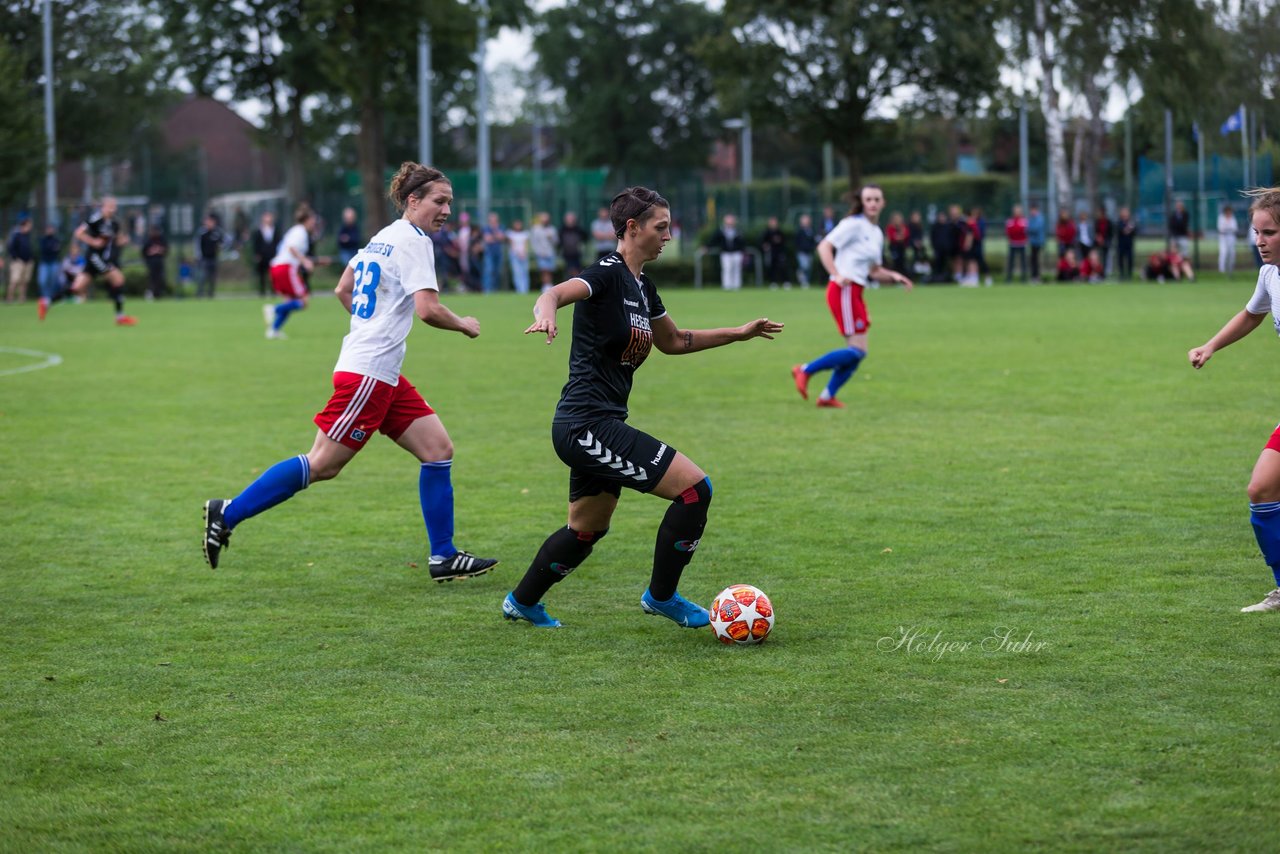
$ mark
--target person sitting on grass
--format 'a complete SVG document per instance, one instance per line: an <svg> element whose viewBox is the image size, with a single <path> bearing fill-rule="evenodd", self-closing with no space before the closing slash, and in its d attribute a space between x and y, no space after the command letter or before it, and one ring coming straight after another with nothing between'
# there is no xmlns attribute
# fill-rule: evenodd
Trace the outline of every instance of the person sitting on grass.
<svg viewBox="0 0 1280 854"><path fill-rule="evenodd" d="M1057 281L1062 282L1071 282L1078 281L1080 277L1080 266L1077 261L1075 249L1071 248L1066 248L1062 254L1058 262L1057 269Z"/></svg>
<svg viewBox="0 0 1280 854"><path fill-rule="evenodd" d="M1089 251L1081 265L1079 275L1080 279L1092 283L1096 283L1102 281L1105 277L1105 272L1099 251L1094 249Z"/></svg>

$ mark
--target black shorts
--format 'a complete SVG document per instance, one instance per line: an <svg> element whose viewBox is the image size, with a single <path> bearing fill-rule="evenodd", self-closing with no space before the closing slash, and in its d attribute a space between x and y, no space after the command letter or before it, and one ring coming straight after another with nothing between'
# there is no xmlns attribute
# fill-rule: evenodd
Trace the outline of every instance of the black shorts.
<svg viewBox="0 0 1280 854"><path fill-rule="evenodd" d="M85 264L83 272L93 277L106 274L118 268L114 260L94 253L87 253L85 257Z"/></svg>
<svg viewBox="0 0 1280 854"><path fill-rule="evenodd" d="M606 418L595 421L575 424L552 423L553 445L558 456L570 469L569 499L572 503L580 498L605 493L618 497L623 486L642 492L650 492L657 486L674 459L676 449L618 419Z"/></svg>

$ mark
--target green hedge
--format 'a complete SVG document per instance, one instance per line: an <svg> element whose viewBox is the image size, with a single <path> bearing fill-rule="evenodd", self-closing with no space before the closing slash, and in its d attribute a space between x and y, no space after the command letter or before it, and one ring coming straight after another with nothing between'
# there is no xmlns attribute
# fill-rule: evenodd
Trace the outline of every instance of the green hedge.
<svg viewBox="0 0 1280 854"><path fill-rule="evenodd" d="M1018 188L1015 180L1010 176L985 173L975 175L958 173L938 173L934 174L897 174L868 177L863 183L879 185L883 190L886 198L886 212L919 210L923 213L931 204L944 209L953 204L959 204L967 211L975 206L982 207L989 221L998 216L1003 218L1018 200ZM849 186L847 179L839 179L831 185L841 199L848 198ZM882 223L888 220L886 214L882 219Z"/></svg>

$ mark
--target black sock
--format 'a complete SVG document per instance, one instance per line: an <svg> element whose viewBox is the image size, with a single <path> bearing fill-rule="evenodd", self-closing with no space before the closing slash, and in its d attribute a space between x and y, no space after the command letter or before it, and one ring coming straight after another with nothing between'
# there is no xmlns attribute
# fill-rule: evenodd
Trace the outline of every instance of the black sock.
<svg viewBox="0 0 1280 854"><path fill-rule="evenodd" d="M578 532L567 526L553 533L545 540L526 573L513 592L514 599L521 605L530 606L537 604L552 586L560 581L581 564L591 553L595 544L607 534L607 530L596 532Z"/></svg>
<svg viewBox="0 0 1280 854"><path fill-rule="evenodd" d="M115 305L117 315L123 314L124 298L124 287L111 287L109 290L110 296Z"/></svg>
<svg viewBox="0 0 1280 854"><path fill-rule="evenodd" d="M675 594L683 571L691 559L705 528L712 492L709 479L704 479L673 500L659 528L655 545L654 562L649 591L654 599L661 602L671 599Z"/></svg>

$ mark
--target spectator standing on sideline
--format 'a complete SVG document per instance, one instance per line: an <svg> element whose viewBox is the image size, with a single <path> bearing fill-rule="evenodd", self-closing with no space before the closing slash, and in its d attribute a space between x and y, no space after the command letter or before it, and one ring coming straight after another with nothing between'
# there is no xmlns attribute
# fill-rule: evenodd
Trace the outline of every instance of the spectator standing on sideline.
<svg viewBox="0 0 1280 854"><path fill-rule="evenodd" d="M585 230L579 223L575 212L566 212L563 217L562 224L558 233L561 256L565 265L565 278L571 278L577 275L582 269L583 252L588 236Z"/></svg>
<svg viewBox="0 0 1280 854"><path fill-rule="evenodd" d="M980 207L973 207L971 211L969 222L973 237L973 259L976 264L976 273L981 275L987 285L991 284L990 272L985 256L985 245L986 223L983 211Z"/></svg>
<svg viewBox="0 0 1280 854"><path fill-rule="evenodd" d="M1055 235L1057 242L1057 252L1059 259L1065 256L1067 250L1076 248L1077 241L1077 232L1076 227L1065 207L1060 208L1055 230Z"/></svg>
<svg viewBox="0 0 1280 854"><path fill-rule="evenodd" d="M216 287L218 268L218 262L224 236L216 218L211 212L204 217L204 226L197 236L199 265L198 269L199 275L197 283L197 297L204 296L213 299Z"/></svg>
<svg viewBox="0 0 1280 854"><path fill-rule="evenodd" d="M38 283L40 294L38 308L39 319L43 320L52 301L60 296L64 287L61 272L61 255L62 243L53 224L47 224L39 242Z"/></svg>
<svg viewBox="0 0 1280 854"><path fill-rule="evenodd" d="M933 264L931 280L936 283L944 283L950 280L953 249L953 230L946 211L939 209L931 226L929 239L933 257Z"/></svg>
<svg viewBox="0 0 1280 854"><path fill-rule="evenodd" d="M1077 241L1078 257L1082 262L1094 248L1094 239L1092 223L1087 211L1081 211L1077 218Z"/></svg>
<svg viewBox="0 0 1280 854"><path fill-rule="evenodd" d="M362 247L362 241L358 224L356 211L351 207L345 207L342 213L342 222L337 235L337 244L340 263L345 267Z"/></svg>
<svg viewBox="0 0 1280 854"><path fill-rule="evenodd" d="M504 253L505 233L502 228L498 213L490 212L482 232L483 256L482 289L484 293L492 293L498 290L501 284L500 278Z"/></svg>
<svg viewBox="0 0 1280 854"><path fill-rule="evenodd" d="M442 226L429 234L432 243L434 258L434 268L439 292L444 294L448 289L451 270L455 263L456 249L455 243L456 235L449 227L447 221Z"/></svg>
<svg viewBox="0 0 1280 854"><path fill-rule="evenodd" d="M152 224L149 228L141 250L148 273L148 282L146 297L152 299L163 297L169 290L166 279L165 266L168 249L168 243L159 224Z"/></svg>
<svg viewBox="0 0 1280 854"><path fill-rule="evenodd" d="M530 247L531 237L530 232L526 231L522 220L517 219L512 222L511 229L506 232L505 236L508 247L508 257L510 273L514 290L520 294L527 294L530 286Z"/></svg>
<svg viewBox="0 0 1280 854"><path fill-rule="evenodd" d="M9 279L6 303L25 303L29 286L35 269L35 254L32 237L32 223L30 217L24 214L19 217L16 227L11 231L7 244L7 250L9 257Z"/></svg>
<svg viewBox="0 0 1280 854"><path fill-rule="evenodd" d="M1137 222L1132 216L1128 207L1121 207L1118 212L1118 217L1114 225L1114 229L1116 236L1116 265L1119 278L1123 280L1131 280L1133 276L1134 260L1134 246L1137 229Z"/></svg>
<svg viewBox="0 0 1280 854"><path fill-rule="evenodd" d="M761 249L764 261L766 279L772 285L779 285L790 282L786 266L787 255L785 234L779 229L779 222L777 216L772 216L767 219L767 226L761 236Z"/></svg>
<svg viewBox="0 0 1280 854"><path fill-rule="evenodd" d="M1042 254L1047 238L1047 228L1045 218L1038 205L1032 203L1027 220L1027 238L1030 261L1030 276L1033 281L1041 281L1041 262Z"/></svg>
<svg viewBox="0 0 1280 854"><path fill-rule="evenodd" d="M261 214L259 225L253 232L250 239L254 263L254 270L257 276L259 295L265 297L267 293L267 286L270 280L270 265L278 249L279 235L275 225L274 213L267 211Z"/></svg>
<svg viewBox="0 0 1280 854"><path fill-rule="evenodd" d="M600 207L597 213L597 218L591 223L591 234L597 259L609 254L614 250L617 240L610 218L608 208Z"/></svg>
<svg viewBox="0 0 1280 854"><path fill-rule="evenodd" d="M720 259L722 290L741 290L743 261L745 248L744 237L738 232L736 215L728 214L723 217L722 225L712 237L711 246L719 251Z"/></svg>
<svg viewBox="0 0 1280 854"><path fill-rule="evenodd" d="M801 287L809 288L813 262L813 255L817 245L817 238L812 225L812 217L808 214L800 215L795 241L797 272L797 278Z"/></svg>
<svg viewBox="0 0 1280 854"><path fill-rule="evenodd" d="M823 212L819 230L819 241L833 230L840 220L836 215L833 207L829 205L823 208Z"/></svg>
<svg viewBox="0 0 1280 854"><path fill-rule="evenodd" d="M907 271L906 255L910 240L910 234L906 224L900 212L893 212L885 229L885 235L891 261L889 266L897 272L906 275Z"/></svg>
<svg viewBox="0 0 1280 854"><path fill-rule="evenodd" d="M1174 241L1174 245L1178 253L1186 257L1190 251L1190 218L1189 213L1183 201L1179 200L1175 202L1174 211L1169 215L1168 222L1169 236Z"/></svg>
<svg viewBox="0 0 1280 854"><path fill-rule="evenodd" d="M1010 216L1005 222L1005 232L1008 243L1008 249L1006 267L1006 282L1012 281L1014 267L1016 263L1020 271L1020 281L1025 283L1027 279L1027 245L1028 235L1027 222L1020 205L1014 205Z"/></svg>
<svg viewBox="0 0 1280 854"><path fill-rule="evenodd" d="M952 205L950 216L952 234L953 256L953 279L963 286L977 286L977 266L974 254L974 234L971 228L969 219L964 213L960 205Z"/></svg>
<svg viewBox="0 0 1280 854"><path fill-rule="evenodd" d="M1107 266L1111 262L1110 253L1111 246L1114 240L1114 225L1108 216L1104 205L1099 205L1094 223L1094 247L1098 250L1103 270L1103 275L1105 279Z"/></svg>
<svg viewBox="0 0 1280 854"><path fill-rule="evenodd" d="M551 215L546 211L537 215L530 231L530 251L536 263L540 276L540 288L544 291L551 287L556 266L556 250L558 239L556 230L551 224Z"/></svg>
<svg viewBox="0 0 1280 854"><path fill-rule="evenodd" d="M1233 210L1230 205L1224 205L1218 218L1217 226L1219 249L1218 268L1221 273L1228 275L1233 273L1235 264L1237 224Z"/></svg>
<svg viewBox="0 0 1280 854"><path fill-rule="evenodd" d="M456 262L458 267L460 279L465 290L476 290L478 285L475 255L477 236L470 220L469 212L462 211L457 219L459 223L455 240Z"/></svg>
<svg viewBox="0 0 1280 854"><path fill-rule="evenodd" d="M920 211L914 209L910 214L907 222L909 246L912 252L912 272L917 275L927 273L927 254L924 241L924 226Z"/></svg>

